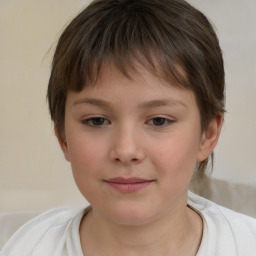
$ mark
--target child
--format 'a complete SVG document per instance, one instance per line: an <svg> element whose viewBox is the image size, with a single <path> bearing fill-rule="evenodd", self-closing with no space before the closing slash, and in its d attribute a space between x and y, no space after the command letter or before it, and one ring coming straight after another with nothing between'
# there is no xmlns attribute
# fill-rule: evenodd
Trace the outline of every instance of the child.
<svg viewBox="0 0 256 256"><path fill-rule="evenodd" d="M210 255L217 256L254 256L256 251L256 220L231 211L189 192L188 188L194 171L204 172L220 133L224 112L224 74L222 54L215 32L206 17L183 0L95 0L71 22L60 37L53 60L52 70L48 88L49 107L58 140L67 161L71 163L73 174L78 187L91 206L85 209L79 210L68 208L49 211L25 224L10 240L0 253L1 256L79 255L92 256L138 255L157 256L175 255L194 256Z"/></svg>

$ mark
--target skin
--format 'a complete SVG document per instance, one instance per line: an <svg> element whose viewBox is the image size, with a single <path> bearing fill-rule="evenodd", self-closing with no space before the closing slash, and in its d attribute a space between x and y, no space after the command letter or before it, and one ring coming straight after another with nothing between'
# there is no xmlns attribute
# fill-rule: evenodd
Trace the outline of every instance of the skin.
<svg viewBox="0 0 256 256"><path fill-rule="evenodd" d="M142 67L139 74L133 74L132 79L128 79L113 67L104 67L96 84L85 88L80 92L69 92L67 96L65 119L65 139L61 138L56 127L56 133L61 147L67 160L71 163L73 174L78 187L83 195L92 205L92 211L83 218L80 227L81 246L85 255L150 255L196 255L202 236L203 223L201 217L193 210L187 207L187 191L196 163L202 161L208 157L217 143L221 127L221 118L212 119L206 131L201 131L199 110L193 92L169 84L155 77ZM107 181L116 177L127 178L135 177L147 181L146 186L134 191L119 191Z"/></svg>

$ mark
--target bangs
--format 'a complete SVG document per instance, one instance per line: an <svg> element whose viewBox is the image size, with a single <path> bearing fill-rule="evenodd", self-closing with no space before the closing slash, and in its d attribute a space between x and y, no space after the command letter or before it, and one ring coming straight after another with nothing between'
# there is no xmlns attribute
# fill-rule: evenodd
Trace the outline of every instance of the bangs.
<svg viewBox="0 0 256 256"><path fill-rule="evenodd" d="M56 51L60 57L59 61L59 74L63 83L62 87L64 90L81 91L85 86L94 84L97 80L104 65L113 65L124 75L130 79L133 73L139 73L139 67L144 67L154 75L165 79L173 84L187 86L185 76L180 67L187 67L181 60L184 59L180 54L185 52L185 48L181 49L184 42L173 25L166 22L162 23L157 16L158 12L140 7L140 3L138 1L131 5L132 10L128 11L123 6L123 11L120 11L120 7L115 9L114 6L101 12L101 16L97 13L90 13L90 5L87 9L88 15L81 14L73 21L72 28L77 27L77 31L68 27L60 39L59 44L63 48ZM82 16L87 16L86 20L81 19ZM63 46L64 41L67 48L65 50ZM158 10L161 14L163 16L162 10ZM64 51L61 55L59 50ZM169 21L166 16L165 21ZM69 34L74 32L74 36Z"/></svg>

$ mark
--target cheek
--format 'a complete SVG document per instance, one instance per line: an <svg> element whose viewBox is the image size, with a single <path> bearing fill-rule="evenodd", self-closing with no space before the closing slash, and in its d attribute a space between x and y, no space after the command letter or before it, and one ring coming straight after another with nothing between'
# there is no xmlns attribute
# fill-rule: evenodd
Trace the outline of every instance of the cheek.
<svg viewBox="0 0 256 256"><path fill-rule="evenodd" d="M97 168L103 160L104 152L104 145L103 145L97 141L93 140L89 138L78 137L78 138L71 139L69 145L68 145L71 163L72 169L74 173L74 174L86 176L92 174L96 172Z"/></svg>
<svg viewBox="0 0 256 256"><path fill-rule="evenodd" d="M159 152L154 159L154 168L157 169L157 173L159 182L158 183L161 188L162 193L161 197L164 199L169 200L171 194L174 198L178 198L187 191L193 174L196 163L196 155L192 146L180 140L173 143L169 143L168 146L162 147L159 148Z"/></svg>
<svg viewBox="0 0 256 256"><path fill-rule="evenodd" d="M163 175L165 175L171 178L190 175L193 173L196 162L197 154L199 147L199 142L198 144L199 139L196 139L183 133L183 134L179 136L175 136L175 138L163 141L163 144L158 144L158 148L154 147L154 152L151 152L151 155L154 155L153 159L155 165L159 167L159 172L161 171ZM158 174L161 175L161 173Z"/></svg>
<svg viewBox="0 0 256 256"><path fill-rule="evenodd" d="M96 143L89 140L82 140L72 141L69 146L71 165L74 179L76 183L78 188L83 195L89 202L94 201L96 196L97 198L97 194L94 190L101 191L101 188L96 186L100 186L98 181L102 178L101 168L103 160L103 149L99 143Z"/></svg>

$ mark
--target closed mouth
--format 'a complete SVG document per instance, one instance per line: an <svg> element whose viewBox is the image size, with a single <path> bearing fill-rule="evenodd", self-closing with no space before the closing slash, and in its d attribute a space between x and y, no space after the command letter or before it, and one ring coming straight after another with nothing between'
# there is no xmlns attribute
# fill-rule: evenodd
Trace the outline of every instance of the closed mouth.
<svg viewBox="0 0 256 256"><path fill-rule="evenodd" d="M127 178L117 177L115 178L109 179L103 181L105 182L118 191L124 193L130 193L135 192L144 188L151 184L154 180L150 180L133 177L131 178Z"/></svg>

